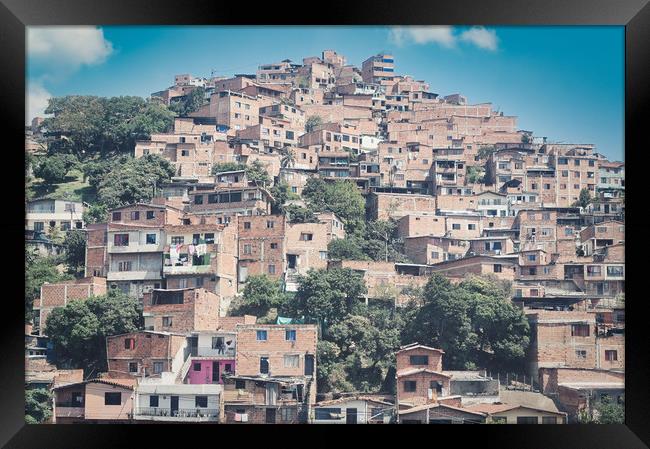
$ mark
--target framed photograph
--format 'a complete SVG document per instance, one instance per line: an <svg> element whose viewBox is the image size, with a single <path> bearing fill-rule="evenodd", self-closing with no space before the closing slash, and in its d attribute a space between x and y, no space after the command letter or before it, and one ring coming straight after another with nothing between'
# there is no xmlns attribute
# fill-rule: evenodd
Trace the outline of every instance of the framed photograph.
<svg viewBox="0 0 650 449"><path fill-rule="evenodd" d="M24 163L24 175L6 165L26 189L6 218L6 233L16 232L23 216L25 267L25 308L5 313L16 326L7 336L4 378L6 404L0 442L12 447L132 447L134 432L173 438L223 431L238 439L246 425L269 425L253 438L282 442L297 429L303 435L344 431L343 439L415 431L430 439L427 427L402 424L484 424L468 432L452 426L435 427L437 432L502 447L648 447L648 354L644 332L643 263L625 263L641 251L645 226L642 204L629 208L630 197L642 203L644 159L643 113L648 108L649 8L646 1L482 2L312 5L286 3L270 8L198 1L109 3L3 1L0 34L3 62L4 122L11 125L10 163ZM169 424L195 425L174 433ZM625 252L628 231L635 243ZM24 158L11 147L25 145ZM356 424L384 424L372 430Z"/></svg>

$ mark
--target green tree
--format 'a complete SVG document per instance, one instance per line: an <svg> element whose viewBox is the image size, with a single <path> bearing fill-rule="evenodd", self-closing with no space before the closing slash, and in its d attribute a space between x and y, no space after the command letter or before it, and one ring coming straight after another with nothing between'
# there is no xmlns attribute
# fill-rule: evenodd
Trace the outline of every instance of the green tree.
<svg viewBox="0 0 650 449"><path fill-rule="evenodd" d="M308 133L313 131L316 127L320 126L323 122L322 118L318 115L312 115L306 119L305 126L305 132Z"/></svg>
<svg viewBox="0 0 650 449"><path fill-rule="evenodd" d="M328 247L328 258L332 260L372 260L369 256L365 254L362 247L358 242L359 239L353 238L345 238L343 239L334 239L329 242Z"/></svg>
<svg viewBox="0 0 650 449"><path fill-rule="evenodd" d="M298 277L299 286L295 296L285 309L295 317L304 317L309 322L315 322L327 327L335 324L344 319L346 315L353 314L362 307L362 299L367 292L363 279L360 275L349 269L334 269L330 270L311 270L306 274Z"/></svg>
<svg viewBox="0 0 650 449"><path fill-rule="evenodd" d="M225 172L244 170L246 169L246 165L235 162L226 162L224 163L218 163L213 165L212 170L212 174L214 175Z"/></svg>
<svg viewBox="0 0 650 449"><path fill-rule="evenodd" d="M286 201L291 200L298 199L300 196L292 192L289 185L285 182L281 182L273 186L270 190L271 195L273 196L272 209L272 214L278 214L284 212L284 205Z"/></svg>
<svg viewBox="0 0 650 449"><path fill-rule="evenodd" d="M585 208L592 202L592 198L590 193L588 189L584 188L580 191L578 200L572 204L572 207L578 207Z"/></svg>
<svg viewBox="0 0 650 449"><path fill-rule="evenodd" d="M241 299L236 301L231 310L231 315L240 316L246 314L254 315L258 317L263 317L268 315L272 308L278 309L286 303L286 296L279 281L264 274L257 276L248 276Z"/></svg>
<svg viewBox="0 0 650 449"><path fill-rule="evenodd" d="M40 296L40 291L41 287L45 282L54 283L72 279L72 276L65 274L61 274L57 268L59 260L53 257L41 257L35 254L26 251L25 256L25 322L27 323L31 321L33 317L33 301Z"/></svg>
<svg viewBox="0 0 650 449"><path fill-rule="evenodd" d="M149 202L153 197L154 187L163 182L169 181L175 172L172 164L158 155L148 155L137 159L131 158L124 164L117 166L104 176L98 188L98 200L108 208L113 208L123 205L138 202Z"/></svg>
<svg viewBox="0 0 650 449"><path fill-rule="evenodd" d="M56 307L48 316L45 331L53 344L57 362L60 365L84 369L85 376L107 371L106 352L106 337L119 334L136 331L142 323L141 307L137 300L117 290L111 289L107 295L92 297L85 300L74 300L67 303L65 307Z"/></svg>
<svg viewBox="0 0 650 449"><path fill-rule="evenodd" d="M624 424L625 420L625 412L624 403L619 403L612 401L609 397L605 397L595 404L596 414L597 415L596 422L600 424Z"/></svg>
<svg viewBox="0 0 650 449"><path fill-rule="evenodd" d="M83 215L83 219L86 224L105 223L108 217L108 210L105 204L96 203L91 205L84 211Z"/></svg>
<svg viewBox="0 0 650 449"><path fill-rule="evenodd" d="M33 173L35 177L43 179L44 184L50 186L64 181L69 167L69 166L65 157L58 155L44 157L33 169Z"/></svg>
<svg viewBox="0 0 650 449"><path fill-rule="evenodd" d="M75 229L67 232L63 244L65 251L65 259L70 271L74 274L79 273L80 269L83 271L85 260L86 239L86 235L84 231Z"/></svg>
<svg viewBox="0 0 650 449"><path fill-rule="evenodd" d="M135 96L126 96L109 98L93 96L66 96L51 98L44 113L53 115L44 120L44 126L51 134L61 136L49 141L48 150L50 154L61 153L75 154L81 159L99 155L104 156L121 153L127 154L132 152L136 141L149 138L151 133L164 132L173 124L174 114L164 105Z"/></svg>
<svg viewBox="0 0 650 449"><path fill-rule="evenodd" d="M284 168L293 167L296 161L295 158L295 152L289 145L280 150L281 160L281 167Z"/></svg>
<svg viewBox="0 0 650 449"><path fill-rule="evenodd" d="M468 183L484 183L484 177L485 173L483 167L469 166L468 165L466 179Z"/></svg>
<svg viewBox="0 0 650 449"><path fill-rule="evenodd" d="M336 214L344 223L348 232L353 231L362 227L365 220L365 200L363 196L359 191L355 183L349 180L337 180L333 182L326 182L319 178L309 178L303 190L302 195L311 210L315 212L331 211Z"/></svg>
<svg viewBox="0 0 650 449"><path fill-rule="evenodd" d="M253 182L259 186L265 186L271 182L271 179L269 175L265 165L259 160L255 160L250 164L246 165L246 173L248 180Z"/></svg>
<svg viewBox="0 0 650 449"><path fill-rule="evenodd" d="M34 424L43 423L49 420L52 415L52 404L53 396L51 392L44 388L39 388L37 389L29 389L25 391L25 420L27 424Z"/></svg>
<svg viewBox="0 0 650 449"><path fill-rule="evenodd" d="M295 204L286 205L282 208L288 219L290 223L294 224L297 223L317 223L318 220L313 211L309 209Z"/></svg>
<svg viewBox="0 0 650 449"><path fill-rule="evenodd" d="M479 150L477 154L478 158L481 160L488 159L489 156L496 151L496 147L492 146L482 146Z"/></svg>
<svg viewBox="0 0 650 449"><path fill-rule="evenodd" d="M477 365L516 369L521 368L529 342L529 325L522 311L512 305L505 293L503 287L491 280L474 276L470 276L458 285L454 285L442 275L434 274L426 285L423 292L423 305L418 310L413 320L409 322L402 337L405 344L414 341L441 348L447 352L446 362L449 369L467 369Z"/></svg>
<svg viewBox="0 0 650 449"><path fill-rule="evenodd" d="M179 100L174 102L169 106L169 110L181 116L185 116L198 110L205 102L205 89L202 87L197 87Z"/></svg>

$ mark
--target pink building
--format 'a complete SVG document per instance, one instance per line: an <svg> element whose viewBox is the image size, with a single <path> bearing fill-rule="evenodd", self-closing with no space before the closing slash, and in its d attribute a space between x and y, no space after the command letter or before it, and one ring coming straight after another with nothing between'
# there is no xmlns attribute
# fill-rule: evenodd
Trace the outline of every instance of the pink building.
<svg viewBox="0 0 650 449"><path fill-rule="evenodd" d="M184 368L184 382L188 384L223 384L222 375L227 374L234 374L235 370L236 336L236 332L220 331L208 331L206 332L195 332L189 338L190 356Z"/></svg>

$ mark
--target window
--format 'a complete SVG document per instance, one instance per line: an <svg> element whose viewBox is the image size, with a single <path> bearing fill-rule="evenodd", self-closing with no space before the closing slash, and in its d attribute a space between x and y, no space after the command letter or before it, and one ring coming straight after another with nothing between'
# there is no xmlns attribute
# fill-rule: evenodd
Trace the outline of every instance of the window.
<svg viewBox="0 0 650 449"><path fill-rule="evenodd" d="M493 267L493 272L497 273L501 273L502 271L502 265L500 264L494 264Z"/></svg>
<svg viewBox="0 0 650 449"><path fill-rule="evenodd" d="M156 244L156 234L146 234L146 244Z"/></svg>
<svg viewBox="0 0 650 449"><path fill-rule="evenodd" d="M136 362L130 362L129 361L128 366L129 373L137 373L138 371L138 363Z"/></svg>
<svg viewBox="0 0 650 449"><path fill-rule="evenodd" d="M311 241L313 238L313 234L309 233L301 233L300 240L303 241Z"/></svg>
<svg viewBox="0 0 650 449"><path fill-rule="evenodd" d="M162 319L162 326L165 327L171 327L173 323L172 317L170 316L163 316Z"/></svg>
<svg viewBox="0 0 650 449"><path fill-rule="evenodd" d="M341 419L340 414L341 416L341 408L315 408L315 420L336 420Z"/></svg>
<svg viewBox="0 0 650 449"><path fill-rule="evenodd" d="M130 261L124 261L122 262L118 262L118 271L122 272L125 271L131 271L132 269L132 262Z"/></svg>
<svg viewBox="0 0 650 449"><path fill-rule="evenodd" d="M120 405L121 403L121 392L106 392L105 395L105 405Z"/></svg>
<svg viewBox="0 0 650 449"><path fill-rule="evenodd" d="M154 219L155 217L155 211L146 211L146 218L147 220Z"/></svg>
<svg viewBox="0 0 650 449"><path fill-rule="evenodd" d="M605 350L605 360L608 361L617 361L617 350Z"/></svg>
<svg viewBox="0 0 650 449"><path fill-rule="evenodd" d="M271 229L274 228L274 221L268 220L267 223L267 229Z"/></svg>
<svg viewBox="0 0 650 449"><path fill-rule="evenodd" d="M285 355L284 358L284 367L287 368L295 368L299 367L299 355Z"/></svg>
<svg viewBox="0 0 650 449"><path fill-rule="evenodd" d="M193 371L201 371L201 363L194 363L193 366Z"/></svg>
<svg viewBox="0 0 650 449"><path fill-rule="evenodd" d="M243 380L235 380L235 388L238 389L245 389L245 381Z"/></svg>
<svg viewBox="0 0 650 449"><path fill-rule="evenodd" d="M476 228L476 224L468 224L467 226L468 230L475 230Z"/></svg>
<svg viewBox="0 0 650 449"><path fill-rule="evenodd" d="M149 407L158 407L159 405L159 396L157 395L152 395L150 396L149 397Z"/></svg>
<svg viewBox="0 0 650 449"><path fill-rule="evenodd" d="M507 422L507 417L503 416L492 416L491 421L496 424L506 424Z"/></svg>
<svg viewBox="0 0 650 449"><path fill-rule="evenodd" d="M414 392L416 391L417 383L416 381L404 381L403 384L403 391L406 392Z"/></svg>
<svg viewBox="0 0 650 449"><path fill-rule="evenodd" d="M431 258L434 259L439 259L439 252L437 252L433 251L431 254Z"/></svg>
<svg viewBox="0 0 650 449"><path fill-rule="evenodd" d="M208 399L207 396L196 396L195 399L195 407L200 408L207 408Z"/></svg>
<svg viewBox="0 0 650 449"><path fill-rule="evenodd" d="M196 195L194 198L194 204L201 205L199 204L203 204L203 195Z"/></svg>
<svg viewBox="0 0 650 449"><path fill-rule="evenodd" d="M269 370L269 362L268 357L260 357L260 373L263 374L268 374Z"/></svg>
<svg viewBox="0 0 650 449"><path fill-rule="evenodd" d="M587 351L585 350L575 350L576 358L581 359L586 359L587 355Z"/></svg>
<svg viewBox="0 0 650 449"><path fill-rule="evenodd" d="M601 266L588 265L587 268L587 276L589 277L596 276L600 276L601 274Z"/></svg>
<svg viewBox="0 0 650 449"><path fill-rule="evenodd" d="M61 224L61 230L63 231L67 231L71 229L71 223L68 221L62 221Z"/></svg>
<svg viewBox="0 0 650 449"><path fill-rule="evenodd" d="M153 365L153 373L155 374L159 374L163 372L163 362L154 362Z"/></svg>
<svg viewBox="0 0 650 449"><path fill-rule="evenodd" d="M214 244L214 233L205 233L204 238L206 244Z"/></svg>
<svg viewBox="0 0 650 449"><path fill-rule="evenodd" d="M515 297L522 297L522 289L516 289L515 292Z"/></svg>
<svg viewBox="0 0 650 449"><path fill-rule="evenodd" d="M288 329L285 332L285 340L290 341L296 341L296 330L292 330Z"/></svg>
<svg viewBox="0 0 650 449"><path fill-rule="evenodd" d="M528 272L529 275L531 276L535 276L536 274L536 267L529 267Z"/></svg>
<svg viewBox="0 0 650 449"><path fill-rule="evenodd" d="M256 337L257 341L267 341L268 337L267 332L267 330L257 330L256 333Z"/></svg>
<svg viewBox="0 0 650 449"><path fill-rule="evenodd" d="M132 211L130 214L130 219L136 221L140 219L140 212L138 211Z"/></svg>
<svg viewBox="0 0 650 449"><path fill-rule="evenodd" d="M589 329L589 325L587 324L572 324L571 329L571 336L577 336L586 337L590 335Z"/></svg>
<svg viewBox="0 0 650 449"><path fill-rule="evenodd" d="M553 416L543 416L542 419L542 424L557 424L557 417Z"/></svg>
<svg viewBox="0 0 650 449"><path fill-rule="evenodd" d="M113 212L112 215L112 220L115 221L120 221L121 219L121 212Z"/></svg>
<svg viewBox="0 0 650 449"><path fill-rule="evenodd" d="M568 177L568 170L562 170L561 172L561 176L564 177Z"/></svg>
<svg viewBox="0 0 650 449"><path fill-rule="evenodd" d="M296 409L292 408L284 407L280 409L281 420L284 422L291 422L295 420L296 416Z"/></svg>
<svg viewBox="0 0 650 449"><path fill-rule="evenodd" d="M275 268L276 269L275 265L268 265L268 273L271 274L275 274L276 272Z"/></svg>
<svg viewBox="0 0 650 449"><path fill-rule="evenodd" d="M245 255L249 255L252 253L252 249L251 244L244 244L243 248L243 252Z"/></svg>
<svg viewBox="0 0 650 449"><path fill-rule="evenodd" d="M413 355L409 358L411 366L412 365L428 365L428 356L426 355Z"/></svg>
<svg viewBox="0 0 650 449"><path fill-rule="evenodd" d="M607 276L610 277L622 277L624 273L624 269L623 266L607 266Z"/></svg>
<svg viewBox="0 0 650 449"><path fill-rule="evenodd" d="M536 262L536 255L534 254L532 254L527 256L528 261L534 262L535 260Z"/></svg>
<svg viewBox="0 0 650 449"><path fill-rule="evenodd" d="M576 166L580 166L580 161L579 159L575 159L574 161L574 165Z"/></svg>
<svg viewBox="0 0 650 449"><path fill-rule="evenodd" d="M530 289L529 293L531 297L538 297L539 295L539 289Z"/></svg>
<svg viewBox="0 0 650 449"><path fill-rule="evenodd" d="M452 229L455 230L460 230L460 224L458 223L453 223L452 225Z"/></svg>
<svg viewBox="0 0 650 449"><path fill-rule="evenodd" d="M244 222L244 229L251 229L251 222Z"/></svg>
<svg viewBox="0 0 650 449"><path fill-rule="evenodd" d="M114 237L114 246L128 246L129 244L129 234L115 234Z"/></svg>
<svg viewBox="0 0 650 449"><path fill-rule="evenodd" d="M172 236L171 239L171 244L174 245L180 245L184 244L184 236Z"/></svg>
<svg viewBox="0 0 650 449"><path fill-rule="evenodd" d="M530 417L522 416L518 417L517 418L517 424L538 424L538 417L534 416Z"/></svg>
<svg viewBox="0 0 650 449"><path fill-rule="evenodd" d="M34 231L38 232L42 232L44 229L44 223L42 222L34 222Z"/></svg>
<svg viewBox="0 0 650 449"><path fill-rule="evenodd" d="M126 338L124 341L124 348L127 349L134 349L135 347L135 339L133 338Z"/></svg>

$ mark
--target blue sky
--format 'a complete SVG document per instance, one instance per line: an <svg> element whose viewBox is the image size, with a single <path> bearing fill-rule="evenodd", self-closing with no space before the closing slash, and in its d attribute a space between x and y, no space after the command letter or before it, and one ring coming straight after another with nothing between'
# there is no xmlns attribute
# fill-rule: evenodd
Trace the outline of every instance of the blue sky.
<svg viewBox="0 0 650 449"><path fill-rule="evenodd" d="M190 27L109 26L104 27L30 27L28 31L28 118L42 112L50 96L81 94L110 96L125 95L145 96L172 85L174 74L187 73L208 78L211 74L229 76L236 73L254 73L258 65L288 58L298 62L308 56L319 56L323 49L333 49L347 58L349 64L359 65L369 56L385 50L395 55L396 73L410 75L428 82L433 92L443 95L462 93L471 103L492 102L494 108L519 118L518 127L557 142L596 144L597 150L612 159L624 160L624 28L607 26L541 27L253 27L228 26Z"/></svg>

